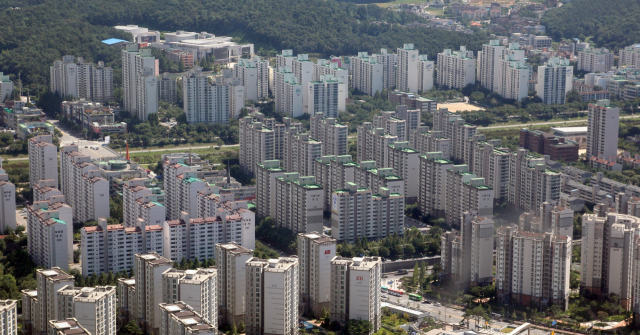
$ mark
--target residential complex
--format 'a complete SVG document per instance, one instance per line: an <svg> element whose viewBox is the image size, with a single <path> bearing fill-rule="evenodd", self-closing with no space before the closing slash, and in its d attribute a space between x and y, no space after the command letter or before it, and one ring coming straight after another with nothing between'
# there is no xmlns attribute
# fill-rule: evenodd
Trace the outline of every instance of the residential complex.
<svg viewBox="0 0 640 335"><path fill-rule="evenodd" d="M217 268L202 268L194 270L179 270L171 268L162 273L162 280L163 302L166 304L176 304L181 302L189 306L196 313L209 322L214 328L218 328L217 275Z"/></svg>
<svg viewBox="0 0 640 335"><path fill-rule="evenodd" d="M470 84L474 84L476 79L476 61L473 57L473 51L466 51L466 47L461 46L459 51L452 51L449 49L445 49L442 53L438 53L437 58L437 85L452 88L463 88Z"/></svg>
<svg viewBox="0 0 640 335"><path fill-rule="evenodd" d="M32 260L38 265L47 268L58 267L62 269L68 269L68 265L73 262L73 231L72 227L73 221L73 216L72 209L68 204L63 203L64 199L52 199L48 201L37 201L27 208L27 250Z"/></svg>
<svg viewBox="0 0 640 335"><path fill-rule="evenodd" d="M358 148L357 153L357 162L368 161L375 161L377 166L384 167L386 166L388 160L389 150L389 145L394 143L399 140L398 136L392 135L387 132L382 128L374 128L370 122L363 122L361 126L358 126L357 144ZM401 132L402 136L404 141L404 132Z"/></svg>
<svg viewBox="0 0 640 335"><path fill-rule="evenodd" d="M610 100L600 100L595 103L590 103L589 107L587 141L587 150L586 155L587 159L596 156L603 155L605 159L610 160L617 155L619 126L620 109L616 107L610 107Z"/></svg>
<svg viewBox="0 0 640 335"><path fill-rule="evenodd" d="M573 89L573 66L570 66L568 59L550 58L544 65L538 67L538 72L536 88L536 93L542 100L546 104L564 104L566 101L566 94Z"/></svg>
<svg viewBox="0 0 640 335"><path fill-rule="evenodd" d="M63 98L69 96L76 98L83 98L92 101L107 103L113 99L113 71L111 67L105 67L102 61L98 62L97 68L94 64L88 63L84 63L83 57L74 58L76 57L68 55L62 57L62 60L56 60L50 68L50 91L57 94Z"/></svg>
<svg viewBox="0 0 640 335"><path fill-rule="evenodd" d="M316 113L311 117L310 128L310 137L322 142L322 156L335 156L346 155L348 152L348 127L338 123L336 118L327 116L323 113Z"/></svg>
<svg viewBox="0 0 640 335"><path fill-rule="evenodd" d="M116 288L113 286L102 286L77 288L72 285L68 285L61 288L56 291L58 304L55 308L57 317L56 320L73 318L85 328L90 334L115 335L117 331L116 322Z"/></svg>
<svg viewBox="0 0 640 335"><path fill-rule="evenodd" d="M162 316L159 304L163 302L164 296L162 281L163 281L163 273L172 267L173 263L171 260L162 257L156 253L150 253L146 254L135 254L134 271L136 278L134 309L132 311L132 318L143 324L144 328L155 333L159 333L162 326Z"/></svg>
<svg viewBox="0 0 640 335"><path fill-rule="evenodd" d="M594 72L605 72L609 71L614 64L614 54L605 48L588 48L578 52L578 59L577 70L583 71Z"/></svg>
<svg viewBox="0 0 640 335"><path fill-rule="evenodd" d="M36 333L48 332L49 320L58 320L59 307L61 303L58 291L65 287L74 285L74 277L67 274L61 269L57 267L46 269L40 269L36 270L36 274L37 290L22 290L23 320L23 329Z"/></svg>
<svg viewBox="0 0 640 335"><path fill-rule="evenodd" d="M202 68L194 67L187 75L182 78L183 86L183 96L184 110L188 123L223 124L228 124L230 119L239 117L239 110L244 107L244 93L238 97L234 94L236 90L244 90L243 86L211 84L208 77L201 72Z"/></svg>
<svg viewBox="0 0 640 335"><path fill-rule="evenodd" d="M301 300L302 309L305 311L313 311L317 316L324 309L330 309L331 285L331 261L336 255L336 247L337 241L332 237L316 232L309 233L299 233L297 237L299 268L299 289Z"/></svg>
<svg viewBox="0 0 640 335"><path fill-rule="evenodd" d="M53 143L53 139L52 135L40 135L30 138L28 141L29 165L29 177L30 187L33 188L36 183L41 180L53 180L56 186L58 183L58 149Z"/></svg>

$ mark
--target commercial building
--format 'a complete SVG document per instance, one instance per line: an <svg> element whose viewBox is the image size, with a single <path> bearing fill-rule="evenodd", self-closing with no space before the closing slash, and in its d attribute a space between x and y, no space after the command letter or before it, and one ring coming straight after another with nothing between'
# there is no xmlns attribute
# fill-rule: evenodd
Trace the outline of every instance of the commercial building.
<svg viewBox="0 0 640 335"><path fill-rule="evenodd" d="M549 129L554 135L559 137L563 137L578 144L581 149L586 149L587 137L588 131L588 127L556 127Z"/></svg>
<svg viewBox="0 0 640 335"><path fill-rule="evenodd" d="M102 173L91 161L90 157L80 153L78 145L68 145L61 148L60 159L61 190L65 197L66 202L73 208L73 216L74 222L84 222L101 218L109 218L110 214L109 205L109 185L108 181L101 177Z"/></svg>
<svg viewBox="0 0 640 335"><path fill-rule="evenodd" d="M209 322L214 328L218 328L217 273L217 268L212 267L210 268L201 268L193 270L179 270L172 268L165 271L162 275L162 280L163 302L166 304L176 304L181 302L193 309L193 311Z"/></svg>
<svg viewBox="0 0 640 335"><path fill-rule="evenodd" d="M369 321L372 326L371 333L377 332L381 326L381 306L380 297L381 293L379 288L382 284L381 272L381 266L382 262L380 257L364 257L352 258L334 257L331 262L331 298L330 319L338 322L344 325L348 320L358 320Z"/></svg>
<svg viewBox="0 0 640 335"><path fill-rule="evenodd" d="M400 235L404 235L404 195L397 193L392 193L386 188L379 188L379 194L375 194L371 189L360 188L354 183L347 183L345 189L337 189L333 191L331 203L331 228L332 237L339 241L356 241L364 237L371 239L382 238L396 233Z"/></svg>
<svg viewBox="0 0 640 335"><path fill-rule="evenodd" d="M322 156L335 156L346 155L348 152L348 126L338 123L336 118L332 117L328 117L323 113L316 113L311 116L310 127L310 137L322 142Z"/></svg>
<svg viewBox="0 0 640 335"><path fill-rule="evenodd" d="M222 317L219 322L223 321L227 323L239 322L245 318L245 303L247 296L247 281L246 262L253 257L253 251L232 242L225 244L217 244L215 255L216 261L215 263L218 270L217 283L217 293L220 313Z"/></svg>
<svg viewBox="0 0 640 335"><path fill-rule="evenodd" d="M126 132L126 123L115 123L115 116L113 108L107 106L103 106L101 103L88 101L83 98L82 99L73 101L62 101L62 114L76 125L82 129L92 133L122 132Z"/></svg>
<svg viewBox="0 0 640 335"><path fill-rule="evenodd" d="M419 156L420 162L419 188L418 197L418 201L421 212L424 216L428 214L438 217L443 217L446 209L446 200L447 176L446 171L454 166L453 162L442 158L442 152L431 152Z"/></svg>
<svg viewBox="0 0 640 335"><path fill-rule="evenodd" d="M262 60L259 56L255 56L251 59L239 59L237 64L234 69L235 76L241 79L241 85L244 86L245 92L245 99L257 101L263 98L268 97L269 93L269 65L267 60Z"/></svg>
<svg viewBox="0 0 640 335"><path fill-rule="evenodd" d="M306 133L298 133L294 128L286 134L283 164L284 169L289 172L298 172L303 175L313 175L315 160L322 156L322 142L316 140L310 137L310 134Z"/></svg>
<svg viewBox="0 0 640 335"><path fill-rule="evenodd" d="M0 327L0 333L5 334L17 334L18 319L17 318L17 300L0 300L0 320L2 320Z"/></svg>
<svg viewBox="0 0 640 335"><path fill-rule="evenodd" d="M588 48L578 52L578 59L577 70L591 72L608 72L614 64L614 54L605 48L595 49L597 48Z"/></svg>
<svg viewBox="0 0 640 335"><path fill-rule="evenodd" d="M16 215L15 185L8 180L8 175L4 169L2 169L2 160L0 157L0 196L1 194L0 203L0 230L5 231L9 227L15 230L17 226ZM34 195L36 194L34 189Z"/></svg>
<svg viewBox="0 0 640 335"><path fill-rule="evenodd" d="M477 61L477 78L481 85L490 91L494 91L494 85L496 81L497 68L501 59L504 48L500 40L490 40L488 44L484 44L481 51L478 52Z"/></svg>
<svg viewBox="0 0 640 335"><path fill-rule="evenodd" d="M62 203L63 199L52 199L48 201L37 201L27 208L27 227L28 241L27 250L32 260L39 266L46 268L59 267L63 269L68 269L68 264L73 263L73 230L72 226L73 220L72 209L69 205Z"/></svg>
<svg viewBox="0 0 640 335"><path fill-rule="evenodd" d="M612 161L617 154L618 143L619 123L620 109L616 107L610 107L610 100L599 100L598 102L589 104L588 128L587 135L587 148L586 157L589 158L603 154L605 159Z"/></svg>
<svg viewBox="0 0 640 335"><path fill-rule="evenodd" d="M402 193L405 195L407 203L413 203L417 201L419 185L414 182L419 179L420 171L420 165L419 160L420 152L410 147L409 142L396 142L389 145L389 153L387 157L388 159L386 166L393 169L395 174L403 179L404 185Z"/></svg>
<svg viewBox="0 0 640 335"><path fill-rule="evenodd" d="M212 320L197 312L190 304L180 301L173 303L162 303L159 305L162 319L162 323L160 329L160 335L180 335L185 334L214 335L219 334L215 319Z"/></svg>
<svg viewBox="0 0 640 335"><path fill-rule="evenodd" d="M544 155L549 155L552 160L556 161L573 162L579 160L579 154L580 146L576 143L563 137L558 137L551 133L545 133L541 131L524 128L520 130L519 147Z"/></svg>
<svg viewBox="0 0 640 335"><path fill-rule="evenodd" d="M90 334L103 335L115 335L117 331L116 322L116 287L112 286L103 286L76 288L72 285L68 285L56 290L58 305L53 307L57 310L57 319L64 319L73 318L83 326Z"/></svg>
<svg viewBox="0 0 640 335"><path fill-rule="evenodd" d="M119 273L133 268L136 254L154 253L162 254L164 246L163 241L163 231L161 225L146 225L143 220L138 218L137 225L128 227L119 224L113 225L107 225L107 219L100 218L97 226L80 228L81 246L82 272L83 276L99 275L103 273Z"/></svg>
<svg viewBox="0 0 640 335"><path fill-rule="evenodd" d="M202 73L200 67L194 67L187 75L182 78L183 82L183 93L184 109L188 123L225 124L229 123L230 118L239 116L240 109L244 107L244 92L242 97L238 97L234 94L236 87L231 85L211 84L207 76ZM238 89L244 90L243 86L238 86Z"/></svg>
<svg viewBox="0 0 640 335"><path fill-rule="evenodd" d="M160 309L159 304L163 302L162 275L165 271L171 268L173 263L171 260L162 257L156 253L150 253L146 254L135 254L135 269L134 271L136 280L135 287L135 308L131 316L148 331L159 334L162 327L162 315Z"/></svg>
<svg viewBox="0 0 640 335"><path fill-rule="evenodd" d="M66 55L60 60L56 60L50 68L50 91L57 94L61 97L71 96L75 98L84 98L91 101L102 102L107 102L113 100L113 71L111 67L105 67L104 62L100 61L97 67L90 63L84 63L83 57L74 58L74 56Z"/></svg>
<svg viewBox="0 0 640 335"><path fill-rule="evenodd" d="M308 81L307 86L308 104L305 112L310 115L314 115L318 113L322 113L328 117L338 117L340 92L340 83L339 79L330 74L321 76L317 81Z"/></svg>
<svg viewBox="0 0 640 335"><path fill-rule="evenodd" d="M452 88L463 88L468 85L475 83L476 67L476 62L473 56L473 51L466 51L466 47L461 46L459 51L452 51L449 49L445 49L442 53L438 53L437 58L437 85Z"/></svg>
<svg viewBox="0 0 640 335"><path fill-rule="evenodd" d="M299 233L297 237L297 249L299 264L299 282L300 302L303 311L311 311L316 315L320 315L323 309L330 309L331 267L331 261L336 255L336 247L337 241L329 236L316 232L310 233Z"/></svg>
<svg viewBox="0 0 640 335"><path fill-rule="evenodd" d="M322 231L323 227L324 192L323 187L317 184L314 176L301 177L296 171L292 173L284 173L281 177L277 177L275 181L275 193L270 194L277 199L275 221L278 226L287 228L294 233L309 233L315 231Z"/></svg>
<svg viewBox="0 0 640 335"><path fill-rule="evenodd" d="M349 71L351 75L351 86L365 94L373 96L377 92L382 92L384 88L384 65L376 60L376 56L369 56L367 52L358 52L358 56L349 57L350 65Z"/></svg>
<svg viewBox="0 0 640 335"><path fill-rule="evenodd" d="M396 90L392 91L388 91L388 95L387 97L389 101L397 105L405 105L408 109L415 110L434 112L437 110L437 101L431 100L409 92L403 92ZM425 75L428 64L424 64L425 68L423 72L423 76ZM423 87L426 87L426 84L423 84Z"/></svg>
<svg viewBox="0 0 640 335"><path fill-rule="evenodd" d="M57 147L53 143L53 139L52 135L41 135L30 138L28 141L29 165L29 175L30 187L33 188L36 183L41 180L53 180L57 186L58 182L58 168Z"/></svg>
<svg viewBox="0 0 640 335"><path fill-rule="evenodd" d="M273 334L294 335L298 333L299 299L299 265L298 258L294 256L266 260L253 257L246 262L246 296L251 298L252 303L247 304L245 322L247 335Z"/></svg>
<svg viewBox="0 0 640 335"><path fill-rule="evenodd" d="M419 82L421 78L419 75L419 70L420 66L419 61L419 51L415 49L413 44L404 44L404 48L397 48L397 55L396 78L395 86L397 90L418 93L419 89Z"/></svg>
<svg viewBox="0 0 640 335"><path fill-rule="evenodd" d="M151 55L151 49L139 49L137 44L128 44L122 52L122 70L123 78L122 82L123 88L123 110L140 117L145 120L149 113L157 113L157 97L158 93L157 84L157 80L153 77L159 75L158 71L159 65L158 61ZM138 105L141 102L145 102L147 110ZM141 93L146 93L146 96L139 97ZM151 69L151 72L145 72L144 69ZM152 110L155 104L155 111Z"/></svg>
<svg viewBox="0 0 640 335"><path fill-rule="evenodd" d="M542 99L544 104L564 104L566 100L566 94L573 89L573 66L570 66L568 59L554 57L549 59L544 65L538 67L538 74L536 88L536 94Z"/></svg>
<svg viewBox="0 0 640 335"><path fill-rule="evenodd" d="M368 161L375 161L377 166L385 167L388 160L389 149L389 145L394 143L399 140L398 136L392 135L388 133L382 128L374 128L370 122L363 122L362 125L357 128L357 162ZM402 140L404 140L404 132L400 132L403 136Z"/></svg>

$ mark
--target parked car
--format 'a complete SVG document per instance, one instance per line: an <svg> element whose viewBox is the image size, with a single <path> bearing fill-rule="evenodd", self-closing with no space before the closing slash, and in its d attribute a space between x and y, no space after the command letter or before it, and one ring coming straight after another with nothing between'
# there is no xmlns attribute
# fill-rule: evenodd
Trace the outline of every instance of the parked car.
<svg viewBox="0 0 640 335"><path fill-rule="evenodd" d="M435 305L433 306L437 307L441 307L441 304L438 302L437 302L433 304Z"/></svg>

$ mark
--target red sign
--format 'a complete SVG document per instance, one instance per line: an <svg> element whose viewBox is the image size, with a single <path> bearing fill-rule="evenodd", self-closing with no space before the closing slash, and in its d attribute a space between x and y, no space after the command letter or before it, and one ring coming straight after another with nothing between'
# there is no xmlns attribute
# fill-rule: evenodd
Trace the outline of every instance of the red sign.
<svg viewBox="0 0 640 335"><path fill-rule="evenodd" d="M361 281L363 280L363 276L358 276L357 275L356 280Z"/></svg>
<svg viewBox="0 0 640 335"><path fill-rule="evenodd" d="M331 254L331 250L325 250L325 254Z"/></svg>

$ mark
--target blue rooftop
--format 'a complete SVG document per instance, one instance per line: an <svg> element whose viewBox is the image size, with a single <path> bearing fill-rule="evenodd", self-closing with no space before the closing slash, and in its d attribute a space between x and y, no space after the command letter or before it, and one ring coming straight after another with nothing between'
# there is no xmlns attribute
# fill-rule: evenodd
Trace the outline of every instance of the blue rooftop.
<svg viewBox="0 0 640 335"><path fill-rule="evenodd" d="M129 43L131 42L124 40L115 38L112 38L104 40L102 42L108 45L112 45L120 43Z"/></svg>

